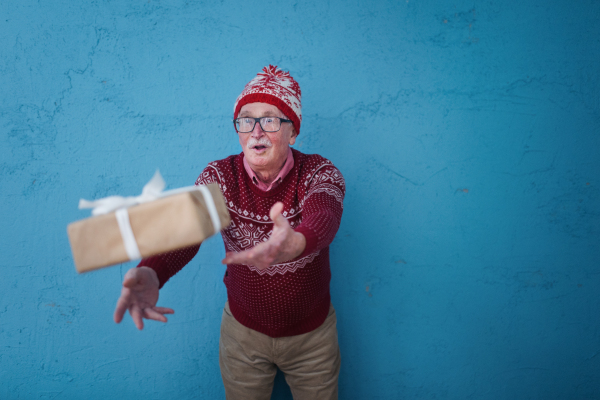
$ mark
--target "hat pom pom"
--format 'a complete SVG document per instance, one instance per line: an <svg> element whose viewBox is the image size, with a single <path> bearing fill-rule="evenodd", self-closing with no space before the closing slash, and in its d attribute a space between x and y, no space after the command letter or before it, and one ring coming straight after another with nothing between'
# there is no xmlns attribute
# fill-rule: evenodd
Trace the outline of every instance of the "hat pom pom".
<svg viewBox="0 0 600 400"><path fill-rule="evenodd" d="M277 66L269 65L267 68L266 66L263 68L264 74L260 74L269 77L275 77L279 78L288 77L290 72L286 72L278 68Z"/></svg>

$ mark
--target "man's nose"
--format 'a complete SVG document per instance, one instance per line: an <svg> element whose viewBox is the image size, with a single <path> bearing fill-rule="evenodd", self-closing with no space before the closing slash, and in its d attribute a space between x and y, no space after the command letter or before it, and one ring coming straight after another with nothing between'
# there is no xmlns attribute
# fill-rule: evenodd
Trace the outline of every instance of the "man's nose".
<svg viewBox="0 0 600 400"><path fill-rule="evenodd" d="M256 138L259 138L265 134L265 132L263 131L259 121L256 121L254 128L252 132L252 136Z"/></svg>

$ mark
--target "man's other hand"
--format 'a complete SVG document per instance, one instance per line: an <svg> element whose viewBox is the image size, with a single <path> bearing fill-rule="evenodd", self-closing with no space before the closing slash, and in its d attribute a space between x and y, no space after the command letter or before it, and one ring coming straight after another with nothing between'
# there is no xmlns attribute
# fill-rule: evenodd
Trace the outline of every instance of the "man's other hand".
<svg viewBox="0 0 600 400"><path fill-rule="evenodd" d="M156 307L159 295L159 281L155 271L149 267L131 268L125 275L121 295L118 300L114 315L114 319L116 323L120 323L127 309L128 310L137 328L142 330L144 326L143 318L164 322L168 322L164 314L173 314L174 310L163 307Z"/></svg>
<svg viewBox="0 0 600 400"><path fill-rule="evenodd" d="M283 203L278 202L270 209L270 218L274 221L274 226L270 238L265 242L260 243L251 249L237 253L233 252L228 252L222 262L224 264L239 264L252 265L261 270L265 269L272 265L288 261L297 257L304 251L306 244L306 239L302 234L293 230L281 213L283 209Z"/></svg>

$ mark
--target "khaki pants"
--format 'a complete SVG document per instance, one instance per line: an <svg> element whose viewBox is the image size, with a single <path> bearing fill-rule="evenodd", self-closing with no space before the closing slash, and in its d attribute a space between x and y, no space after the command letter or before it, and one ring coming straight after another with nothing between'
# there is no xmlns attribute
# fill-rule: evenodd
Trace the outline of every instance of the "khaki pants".
<svg viewBox="0 0 600 400"><path fill-rule="evenodd" d="M338 391L338 378L341 360L337 337L335 309L331 305L329 314L324 323L318 328L308 333L289 337L273 338L243 326L232 315L227 302L222 317L219 358L221 371L227 400L270 400L277 368L282 370L295 400L314 399L322 400L337 399Z"/></svg>

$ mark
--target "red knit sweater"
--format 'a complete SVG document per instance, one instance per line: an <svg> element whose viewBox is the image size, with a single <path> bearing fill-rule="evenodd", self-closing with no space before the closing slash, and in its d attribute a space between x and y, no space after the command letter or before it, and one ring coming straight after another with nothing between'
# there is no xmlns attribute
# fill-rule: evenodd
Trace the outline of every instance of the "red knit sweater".
<svg viewBox="0 0 600 400"><path fill-rule="evenodd" d="M228 264L224 279L227 290L229 305L233 315L242 325L273 337L292 336L312 331L323 323L328 313L330 301L329 283L331 276L329 261L329 246L338 230L342 215L345 186L343 177L330 161L318 155L309 155L293 150L294 167L277 187L267 192L261 191L251 181L243 166L243 153L210 163L196 180L196 184L218 183L225 198L232 220L231 225L221 232L226 250L237 252L249 249L270 237L273 225L268 213L275 202L281 201L284 205L283 215L294 230L303 234L306 239L306 248L300 256L287 262L274 265L261 271L252 266ZM157 272L161 287L193 258L199 250L199 245L144 259L138 266L148 266Z"/></svg>

